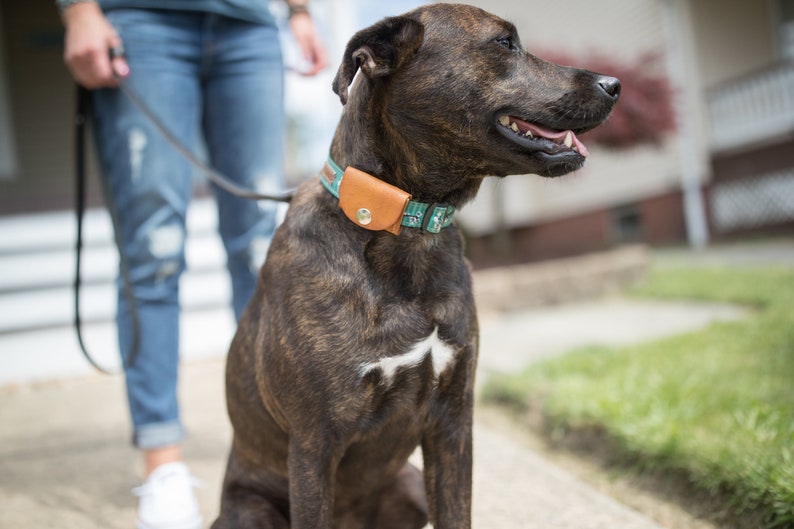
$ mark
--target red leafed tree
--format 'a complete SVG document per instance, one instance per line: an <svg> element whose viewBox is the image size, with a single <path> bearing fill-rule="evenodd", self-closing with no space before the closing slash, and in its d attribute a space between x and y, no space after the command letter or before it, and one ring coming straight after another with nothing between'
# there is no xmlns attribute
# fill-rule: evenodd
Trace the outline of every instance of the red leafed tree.
<svg viewBox="0 0 794 529"><path fill-rule="evenodd" d="M571 65L616 77L621 81L622 86L620 98L611 115L605 123L583 136L591 143L595 143L614 148L629 148L642 144L660 144L666 135L675 131L676 127L673 103L673 90L666 76L660 73L659 65L661 58L658 54L650 54L641 57L632 64L622 64L613 59L598 54L583 60L576 59L558 53L538 54L545 59L562 64Z"/></svg>

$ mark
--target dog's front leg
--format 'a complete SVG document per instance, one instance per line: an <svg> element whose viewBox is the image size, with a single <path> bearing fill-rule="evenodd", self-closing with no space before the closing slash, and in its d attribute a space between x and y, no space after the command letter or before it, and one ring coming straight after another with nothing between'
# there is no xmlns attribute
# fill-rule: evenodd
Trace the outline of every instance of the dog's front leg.
<svg viewBox="0 0 794 529"><path fill-rule="evenodd" d="M448 380L441 382L439 389L439 396L432 413L431 422L423 438L422 445L426 490L431 524L436 529L471 529L472 481L472 458L473 384L468 365L458 365Z"/></svg>
<svg viewBox="0 0 794 529"><path fill-rule="evenodd" d="M332 525L333 503L333 487L337 463L325 438L320 439L315 436L297 436L293 434L290 440L288 458L291 529L330 529ZM319 434L321 429L314 433Z"/></svg>
<svg viewBox="0 0 794 529"><path fill-rule="evenodd" d="M426 490L431 524L436 529L471 529L472 449L471 421L466 424L452 424L456 421L445 421L432 432L428 434L422 444Z"/></svg>

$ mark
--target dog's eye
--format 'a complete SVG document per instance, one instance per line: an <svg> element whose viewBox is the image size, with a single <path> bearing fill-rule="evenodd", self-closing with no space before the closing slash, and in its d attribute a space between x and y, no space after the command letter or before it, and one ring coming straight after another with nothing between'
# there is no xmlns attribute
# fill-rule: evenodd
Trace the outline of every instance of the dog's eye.
<svg viewBox="0 0 794 529"><path fill-rule="evenodd" d="M509 50L513 51L517 49L517 47L512 36L506 35L507 36L502 36L495 39L495 42L501 46Z"/></svg>

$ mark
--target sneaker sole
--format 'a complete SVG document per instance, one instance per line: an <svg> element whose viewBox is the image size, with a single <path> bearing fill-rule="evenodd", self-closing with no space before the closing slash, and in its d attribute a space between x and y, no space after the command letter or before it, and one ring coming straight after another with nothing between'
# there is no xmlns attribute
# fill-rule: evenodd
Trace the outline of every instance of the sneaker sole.
<svg viewBox="0 0 794 529"><path fill-rule="evenodd" d="M201 529L203 519L199 517L188 520L176 522L165 525L149 525L141 520L137 520L137 529Z"/></svg>

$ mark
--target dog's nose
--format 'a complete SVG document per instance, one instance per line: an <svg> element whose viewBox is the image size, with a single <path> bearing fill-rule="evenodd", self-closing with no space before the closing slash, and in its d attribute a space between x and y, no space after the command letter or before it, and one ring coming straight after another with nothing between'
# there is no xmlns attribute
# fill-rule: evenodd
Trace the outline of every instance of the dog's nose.
<svg viewBox="0 0 794 529"><path fill-rule="evenodd" d="M601 76L597 81L599 85L604 91L608 95L613 99L616 100L618 99L621 89L621 85L620 81L616 78L607 76Z"/></svg>

